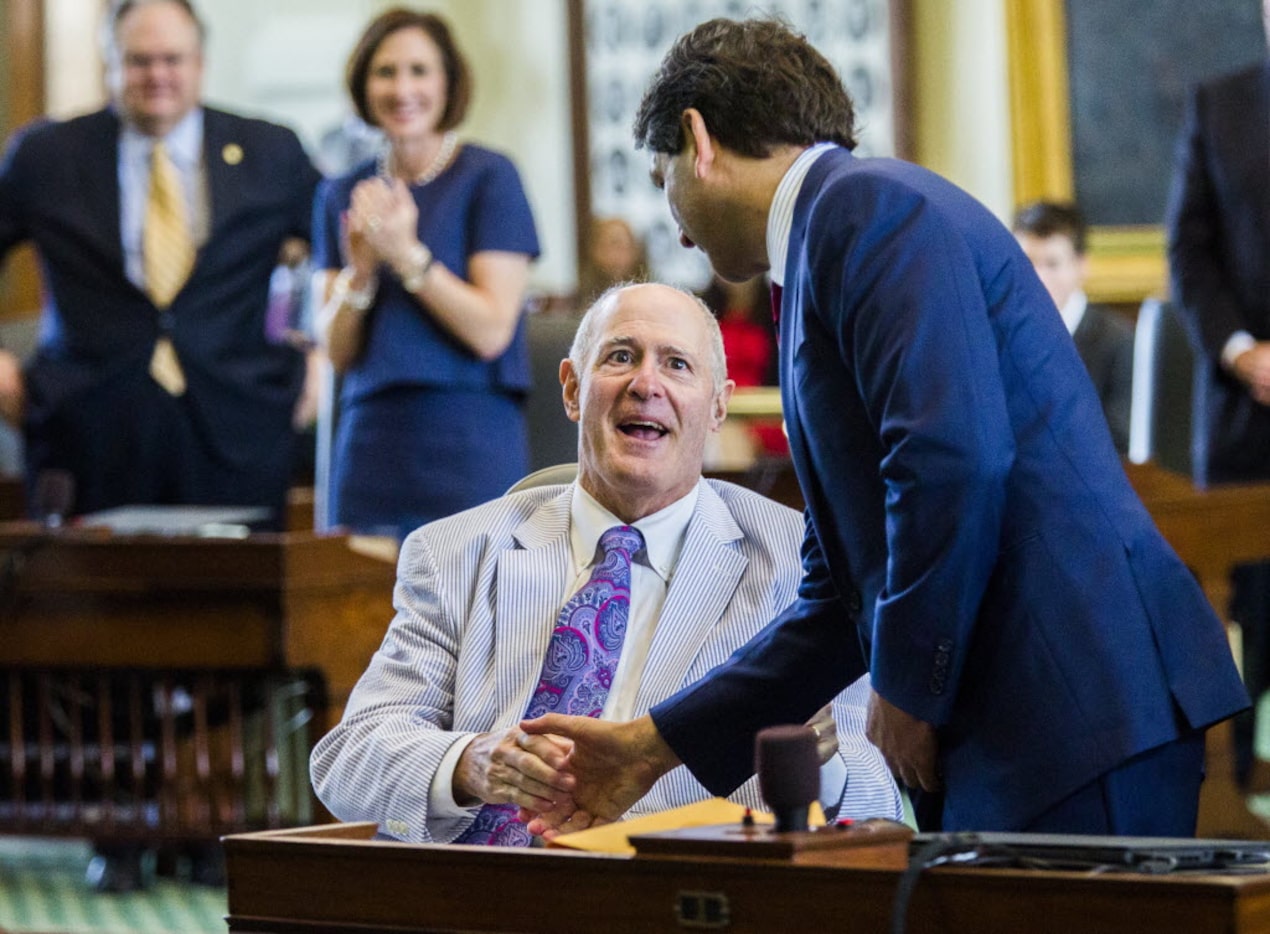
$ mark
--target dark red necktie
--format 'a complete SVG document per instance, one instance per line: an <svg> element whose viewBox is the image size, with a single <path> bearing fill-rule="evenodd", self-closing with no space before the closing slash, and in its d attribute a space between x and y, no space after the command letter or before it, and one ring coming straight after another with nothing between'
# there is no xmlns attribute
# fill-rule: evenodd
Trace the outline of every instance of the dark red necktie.
<svg viewBox="0 0 1270 934"><path fill-rule="evenodd" d="M773 282L770 286L771 300L771 307L774 324L779 334L782 296L783 289L781 285Z"/></svg>

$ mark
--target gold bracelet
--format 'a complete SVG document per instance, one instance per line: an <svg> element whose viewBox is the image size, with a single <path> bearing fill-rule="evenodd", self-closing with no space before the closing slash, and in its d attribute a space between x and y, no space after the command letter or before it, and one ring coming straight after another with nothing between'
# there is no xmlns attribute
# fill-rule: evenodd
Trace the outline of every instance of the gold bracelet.
<svg viewBox="0 0 1270 934"><path fill-rule="evenodd" d="M345 266L336 278L334 285L335 294L341 303L352 310L361 313L367 311L373 303L378 289L378 278L372 275L365 286L361 289L353 289L351 283L356 271L350 266Z"/></svg>
<svg viewBox="0 0 1270 934"><path fill-rule="evenodd" d="M415 294L423 287L427 273L431 268L435 260L433 253L422 243L417 243L411 250L407 260L407 273L397 272L404 288L409 294Z"/></svg>

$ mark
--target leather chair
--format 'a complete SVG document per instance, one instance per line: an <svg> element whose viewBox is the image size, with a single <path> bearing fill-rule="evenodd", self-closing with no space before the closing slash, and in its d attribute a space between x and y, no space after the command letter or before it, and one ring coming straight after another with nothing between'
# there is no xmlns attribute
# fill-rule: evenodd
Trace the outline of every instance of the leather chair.
<svg viewBox="0 0 1270 934"><path fill-rule="evenodd" d="M571 483L576 477L578 469L577 463L561 463L538 469L525 476L506 491L507 494L542 486Z"/></svg>
<svg viewBox="0 0 1270 934"><path fill-rule="evenodd" d="M530 466L533 470L575 460L577 456L578 426L565 415L559 380L560 361L568 355L580 319L569 313L537 312L529 315L526 325L531 367L532 389L526 401L525 412L530 442Z"/></svg>
<svg viewBox="0 0 1270 934"><path fill-rule="evenodd" d="M1192 472L1191 440L1194 356L1185 326L1174 306L1158 298L1147 298L1141 305L1136 324L1128 459L1134 463L1152 462L1164 468L1189 476Z"/></svg>

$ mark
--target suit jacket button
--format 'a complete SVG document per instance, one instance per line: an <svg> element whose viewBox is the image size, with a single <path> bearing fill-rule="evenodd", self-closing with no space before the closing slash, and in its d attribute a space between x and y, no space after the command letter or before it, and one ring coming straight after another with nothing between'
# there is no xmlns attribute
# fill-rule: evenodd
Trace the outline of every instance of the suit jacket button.
<svg viewBox="0 0 1270 934"><path fill-rule="evenodd" d="M857 591L853 590L848 600L848 608L853 613L858 613L862 608L862 599L860 593Z"/></svg>
<svg viewBox="0 0 1270 934"><path fill-rule="evenodd" d="M945 678L937 672L931 679L929 686L931 693L938 695L944 693L945 683Z"/></svg>
<svg viewBox="0 0 1270 934"><path fill-rule="evenodd" d="M950 653L955 645L952 640L948 638L944 638L937 643L936 648L940 653Z"/></svg>

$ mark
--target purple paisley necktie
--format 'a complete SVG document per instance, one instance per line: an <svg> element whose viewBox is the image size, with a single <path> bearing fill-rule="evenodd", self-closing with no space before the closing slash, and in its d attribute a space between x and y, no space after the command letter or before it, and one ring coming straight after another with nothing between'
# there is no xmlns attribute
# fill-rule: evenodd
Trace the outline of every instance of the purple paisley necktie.
<svg viewBox="0 0 1270 934"><path fill-rule="evenodd" d="M616 526L604 532L598 542L603 556L595 565L589 579L562 607L546 654L540 680L527 708L526 719L552 713L600 717L617 667L626 628L630 601L631 557L643 547L642 533L630 526ZM517 819L518 807L513 804L486 804L479 810L473 824L456 839L455 843L515 846L529 846L532 837Z"/></svg>

